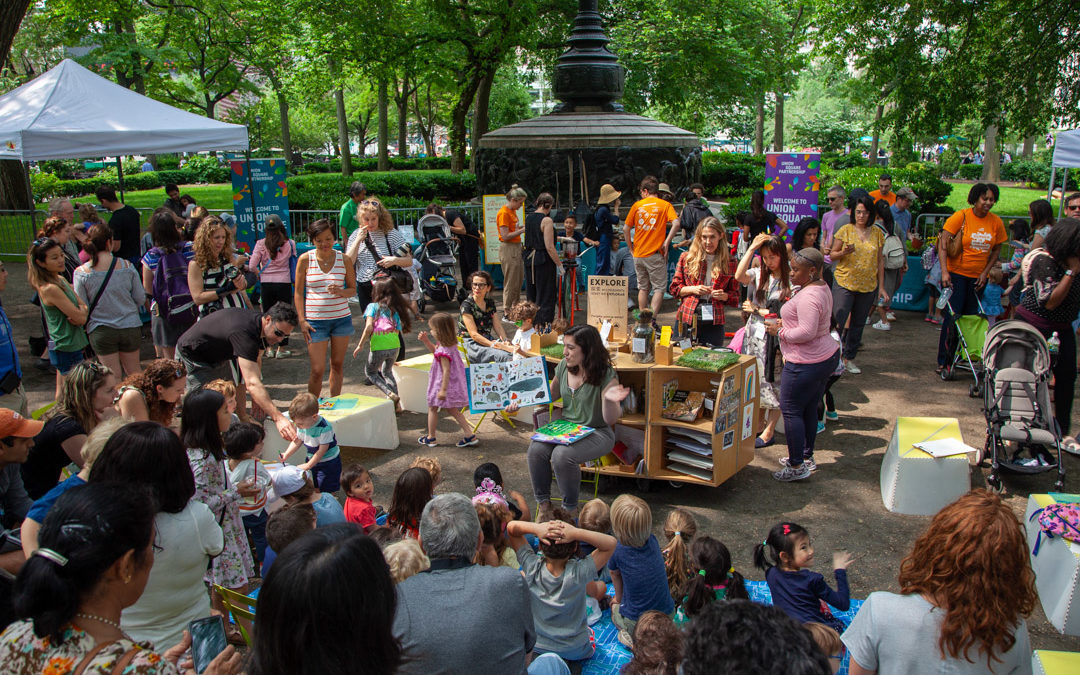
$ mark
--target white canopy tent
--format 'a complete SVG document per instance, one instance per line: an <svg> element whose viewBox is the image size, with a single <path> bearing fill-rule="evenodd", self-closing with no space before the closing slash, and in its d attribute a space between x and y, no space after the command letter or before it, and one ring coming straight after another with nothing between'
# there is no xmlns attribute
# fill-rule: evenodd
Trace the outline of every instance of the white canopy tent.
<svg viewBox="0 0 1080 675"><path fill-rule="evenodd" d="M1059 167L1063 168L1062 199L1059 205L1059 218L1061 215L1067 186L1068 168L1080 168L1080 128L1061 132L1056 136L1052 161L1052 167L1047 199L1049 200L1055 187L1056 171Z"/></svg>
<svg viewBox="0 0 1080 675"><path fill-rule="evenodd" d="M95 74L71 60L67 59L43 75L0 97L0 159L36 160L209 150L246 151L249 146L246 126L224 123L181 110L139 94Z"/></svg>

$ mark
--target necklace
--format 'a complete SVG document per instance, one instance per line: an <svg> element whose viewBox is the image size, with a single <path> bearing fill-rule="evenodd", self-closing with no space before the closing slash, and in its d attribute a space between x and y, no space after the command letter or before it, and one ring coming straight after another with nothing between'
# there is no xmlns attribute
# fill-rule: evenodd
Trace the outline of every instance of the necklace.
<svg viewBox="0 0 1080 675"><path fill-rule="evenodd" d="M121 625L117 622L95 615L79 612L74 615L78 617L89 620L93 620L113 627L122 632Z"/></svg>

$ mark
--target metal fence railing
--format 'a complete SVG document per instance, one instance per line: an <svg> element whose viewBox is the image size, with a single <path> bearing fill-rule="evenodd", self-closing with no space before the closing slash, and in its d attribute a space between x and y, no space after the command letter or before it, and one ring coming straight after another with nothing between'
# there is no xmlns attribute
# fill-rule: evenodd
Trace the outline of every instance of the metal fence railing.
<svg viewBox="0 0 1080 675"><path fill-rule="evenodd" d="M35 211L14 211L0 210L0 257L11 258L24 258L32 240L48 215L47 209L40 208ZM292 238L298 242L307 243L307 225L320 218L326 218L337 225L339 210L299 210L290 210L290 230ZM414 241L417 221L426 213L423 207L389 209L395 224L407 241ZM447 206L468 214L477 225L482 227L482 206L466 204ZM143 232L147 227L149 218L156 208L135 208L139 213ZM232 212L229 210L210 209L212 214L217 215ZM104 220L108 220L109 212L99 208Z"/></svg>
<svg viewBox="0 0 1080 675"><path fill-rule="evenodd" d="M942 229L947 219L954 214L948 214L921 213L917 218L913 226L913 231L918 234L921 240L925 242L932 237L936 238ZM1009 229L1010 224L1017 220L1030 224L1030 217L1026 215L1008 215L996 214L1001 218L1011 239L1011 233ZM1008 241L1002 248L1001 253L1002 259L1010 259L1012 255L1012 247Z"/></svg>

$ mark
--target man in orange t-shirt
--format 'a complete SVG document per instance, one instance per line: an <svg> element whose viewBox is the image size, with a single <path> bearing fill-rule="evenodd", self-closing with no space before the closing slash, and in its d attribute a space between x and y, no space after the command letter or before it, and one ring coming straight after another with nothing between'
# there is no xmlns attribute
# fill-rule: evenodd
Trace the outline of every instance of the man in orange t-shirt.
<svg viewBox="0 0 1080 675"><path fill-rule="evenodd" d="M896 195L892 190L892 179L890 174L884 173L879 176L878 181L879 189L868 193L875 203L879 200L884 200L891 206L895 204L896 199Z"/></svg>
<svg viewBox="0 0 1080 675"><path fill-rule="evenodd" d="M956 342L952 328L957 317L979 313L978 294L986 284L989 271L999 259L1001 246L1008 238L1001 218L990 212L999 197L999 188L993 183L975 183L969 191L968 200L971 207L954 213L946 221L938 240L938 254L943 263L941 271L941 288L952 288L952 294L946 308L938 352L938 372L952 362ZM948 258L947 252L950 240L955 236L961 236L961 254Z"/></svg>
<svg viewBox="0 0 1080 675"><path fill-rule="evenodd" d="M655 177L650 175L643 179L639 188L641 199L632 205L625 222L628 236L632 236L631 250L638 282L638 306L643 309L650 303L649 296L652 295L651 306L654 316L658 315L663 299L663 294L668 285L667 252L672 238L679 228L679 221L672 205L658 196L659 183Z"/></svg>

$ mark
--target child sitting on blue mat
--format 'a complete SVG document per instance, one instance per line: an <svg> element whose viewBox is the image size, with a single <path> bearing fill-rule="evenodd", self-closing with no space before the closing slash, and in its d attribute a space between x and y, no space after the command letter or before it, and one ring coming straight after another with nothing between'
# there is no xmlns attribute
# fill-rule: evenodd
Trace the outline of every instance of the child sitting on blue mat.
<svg viewBox="0 0 1080 675"><path fill-rule="evenodd" d="M836 592L830 588L821 574L805 569L813 564L814 552L807 530L799 525L791 522L783 522L774 526L769 532L765 541L754 546L754 565L765 571L767 581L774 605L799 623L816 622L826 624L841 633L845 628L844 624L829 611L821 600L845 612L850 606L850 596L845 568L851 563L851 556L846 552L834 552L833 557L833 567L837 585Z"/></svg>
<svg viewBox="0 0 1080 675"><path fill-rule="evenodd" d="M608 564L615 592L615 599L611 608L612 621L619 630L618 639L624 646L632 647L632 636L637 620L647 610L658 610L670 616L674 616L674 603L669 590L665 565L659 543L652 533L652 515L648 504L636 496L624 494L616 498L611 508L611 522L618 544Z"/></svg>

